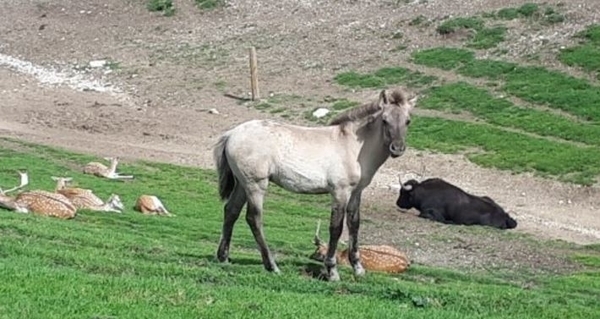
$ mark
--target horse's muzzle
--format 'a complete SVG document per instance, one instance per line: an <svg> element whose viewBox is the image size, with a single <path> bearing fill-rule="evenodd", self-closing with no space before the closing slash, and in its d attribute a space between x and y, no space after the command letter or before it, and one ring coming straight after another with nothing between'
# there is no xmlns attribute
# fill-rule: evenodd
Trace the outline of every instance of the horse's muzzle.
<svg viewBox="0 0 600 319"><path fill-rule="evenodd" d="M398 148L395 147L394 144L390 144L389 149L390 155L392 158L396 158L399 157L404 154L404 152L406 148L405 146Z"/></svg>

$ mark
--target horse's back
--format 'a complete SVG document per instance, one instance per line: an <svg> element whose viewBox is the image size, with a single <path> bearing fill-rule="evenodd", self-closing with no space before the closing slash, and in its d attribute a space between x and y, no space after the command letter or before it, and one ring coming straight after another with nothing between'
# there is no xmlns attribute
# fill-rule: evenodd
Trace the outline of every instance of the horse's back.
<svg viewBox="0 0 600 319"><path fill-rule="evenodd" d="M268 120L252 120L241 124L228 132L228 143L226 153L231 166L238 176L250 177L256 180L269 179L287 190L300 193L324 193L328 191L332 174L344 174L336 171L344 170L341 163L345 151L335 137L335 127L307 127L285 124Z"/></svg>

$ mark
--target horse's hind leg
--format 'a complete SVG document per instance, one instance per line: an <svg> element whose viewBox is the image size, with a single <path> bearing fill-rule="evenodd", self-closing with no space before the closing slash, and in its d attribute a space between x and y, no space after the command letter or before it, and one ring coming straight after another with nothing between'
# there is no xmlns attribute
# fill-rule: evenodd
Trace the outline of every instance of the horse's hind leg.
<svg viewBox="0 0 600 319"><path fill-rule="evenodd" d="M229 249L234 225L239 217L241 211L246 201L246 195L244 190L238 181L235 186L231 195L224 207L224 218L220 242L217 254L217 259L221 262L225 262L229 260Z"/></svg>
<svg viewBox="0 0 600 319"><path fill-rule="evenodd" d="M267 178L254 185L248 187L248 203L246 216L246 220L252 232L261 254L263 264L266 270L276 273L281 273L275 262L274 258L267 245L263 230L262 216L263 210L263 203L268 183Z"/></svg>

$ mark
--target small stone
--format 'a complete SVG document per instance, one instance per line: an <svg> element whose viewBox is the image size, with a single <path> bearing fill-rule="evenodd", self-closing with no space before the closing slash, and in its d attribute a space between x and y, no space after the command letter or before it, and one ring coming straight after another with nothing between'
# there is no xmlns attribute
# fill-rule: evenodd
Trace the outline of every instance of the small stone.
<svg viewBox="0 0 600 319"><path fill-rule="evenodd" d="M317 118L321 118L327 115L330 111L328 109L324 108L319 108L313 112L312 115Z"/></svg>
<svg viewBox="0 0 600 319"><path fill-rule="evenodd" d="M209 110L208 113L213 114L219 114L218 110L214 108L213 108Z"/></svg>
<svg viewBox="0 0 600 319"><path fill-rule="evenodd" d="M96 60L94 61L90 61L89 63L90 67L95 68L100 68L105 66L107 62L106 60Z"/></svg>

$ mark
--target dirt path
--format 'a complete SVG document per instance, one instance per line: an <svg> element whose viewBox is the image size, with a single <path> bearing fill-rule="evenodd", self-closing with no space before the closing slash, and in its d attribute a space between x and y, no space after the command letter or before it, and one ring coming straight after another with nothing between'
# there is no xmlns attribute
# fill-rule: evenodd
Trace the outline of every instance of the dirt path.
<svg viewBox="0 0 600 319"><path fill-rule="evenodd" d="M261 83L264 97L272 92L316 97L344 96L358 100L371 99L375 91L350 92L329 83L338 69L354 66L358 69L380 64L381 60L401 65L407 54L391 56L388 51L396 44L380 34L391 34L420 13L432 19L448 14L464 14L522 3L518 1L505 1L492 8L484 0L448 5L441 0L395 8L392 1L379 5L357 4L318 4L314 1L289 1L257 3L233 1L227 10L218 14L203 14L185 2L178 3L178 14L171 18L158 17L137 3L112 0L103 5L91 5L82 1L15 2L0 9L2 16L11 18L0 21L0 59L0 136L18 137L25 140L104 156L118 155L127 159L147 159L178 164L212 168L211 147L219 133L237 123L253 118L267 118L268 114L249 109L233 99L223 96L224 91L243 97L247 94L247 66L246 45L260 42ZM427 176L440 176L476 194L487 194L514 214L519 223L518 232L530 233L543 238L561 239L578 243L600 243L600 190L559 183L524 174L514 175L508 172L478 167L459 155L445 155L411 150L403 158L387 161L365 194L365 205L373 210L364 212L370 219L392 218L398 214L394 206L398 191L389 189L389 185L397 185L397 176L407 171L420 171L424 162ZM441 43L445 41L420 31L403 29L405 42L415 48ZM585 23L593 18L583 13L591 9L576 0L565 9ZM89 61L101 59L119 61L119 67L87 68ZM209 108L216 108L220 114L209 114Z"/></svg>

